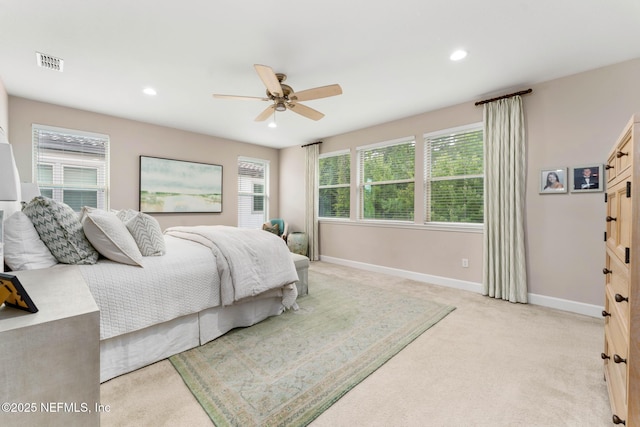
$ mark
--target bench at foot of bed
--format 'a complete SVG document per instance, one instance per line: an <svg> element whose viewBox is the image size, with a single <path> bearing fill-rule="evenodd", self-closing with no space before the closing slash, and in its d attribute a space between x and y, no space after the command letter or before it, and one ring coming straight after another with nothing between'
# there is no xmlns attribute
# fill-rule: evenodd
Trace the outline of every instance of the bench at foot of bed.
<svg viewBox="0 0 640 427"><path fill-rule="evenodd" d="M299 279L299 280L296 284L298 291L298 297L304 296L308 294L308 269L310 261L308 257L294 253L291 253Z"/></svg>

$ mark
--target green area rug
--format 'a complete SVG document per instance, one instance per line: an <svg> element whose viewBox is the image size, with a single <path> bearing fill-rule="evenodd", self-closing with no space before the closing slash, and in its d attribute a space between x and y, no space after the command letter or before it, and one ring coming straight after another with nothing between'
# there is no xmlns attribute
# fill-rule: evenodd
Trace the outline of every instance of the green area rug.
<svg viewBox="0 0 640 427"><path fill-rule="evenodd" d="M378 286L368 286L332 276L309 271L309 294L299 299L299 311L289 311L248 328L236 329L207 344L171 357L171 362L216 426L305 426L412 341L456 308L421 299L419 291L408 293Z"/></svg>

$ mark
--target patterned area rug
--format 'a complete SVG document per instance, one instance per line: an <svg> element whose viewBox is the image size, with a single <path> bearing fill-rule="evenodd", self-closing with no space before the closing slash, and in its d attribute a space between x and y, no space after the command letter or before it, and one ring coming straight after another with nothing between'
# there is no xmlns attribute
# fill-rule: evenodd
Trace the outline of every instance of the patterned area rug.
<svg viewBox="0 0 640 427"><path fill-rule="evenodd" d="M419 292L404 293L374 286L367 286L332 276L309 271L310 294L299 299L299 311L289 311L248 328L236 329L205 345L171 357L171 362L216 426L305 426L412 341L456 308L415 297Z"/></svg>

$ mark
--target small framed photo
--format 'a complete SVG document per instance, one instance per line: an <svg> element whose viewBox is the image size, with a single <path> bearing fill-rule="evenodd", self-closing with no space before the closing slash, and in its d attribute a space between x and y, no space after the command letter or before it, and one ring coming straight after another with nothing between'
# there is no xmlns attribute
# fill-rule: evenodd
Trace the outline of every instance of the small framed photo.
<svg viewBox="0 0 640 427"><path fill-rule="evenodd" d="M603 191L603 164L595 164L591 165L577 166L572 168L571 175L571 192L599 192Z"/></svg>
<svg viewBox="0 0 640 427"><path fill-rule="evenodd" d="M19 280L15 275L10 274L0 273L0 305L4 304L4 305L34 313L38 312L38 309L29 296Z"/></svg>
<svg viewBox="0 0 640 427"><path fill-rule="evenodd" d="M567 193L567 167L556 167L554 168L543 168L540 172L540 194L548 194Z"/></svg>

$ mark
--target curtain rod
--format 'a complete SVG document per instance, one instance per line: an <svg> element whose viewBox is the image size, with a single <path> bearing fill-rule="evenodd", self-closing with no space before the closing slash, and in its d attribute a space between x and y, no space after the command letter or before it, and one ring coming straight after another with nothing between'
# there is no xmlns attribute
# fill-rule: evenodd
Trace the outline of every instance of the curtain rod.
<svg viewBox="0 0 640 427"><path fill-rule="evenodd" d="M489 99L476 102L475 103L476 106L487 103L495 101L502 99L509 98L514 96L528 94L532 92L532 88L525 90L505 95Z"/></svg>
<svg viewBox="0 0 640 427"><path fill-rule="evenodd" d="M301 146L301 148L318 144L320 144L324 141L316 141L318 142L309 143Z"/></svg>

